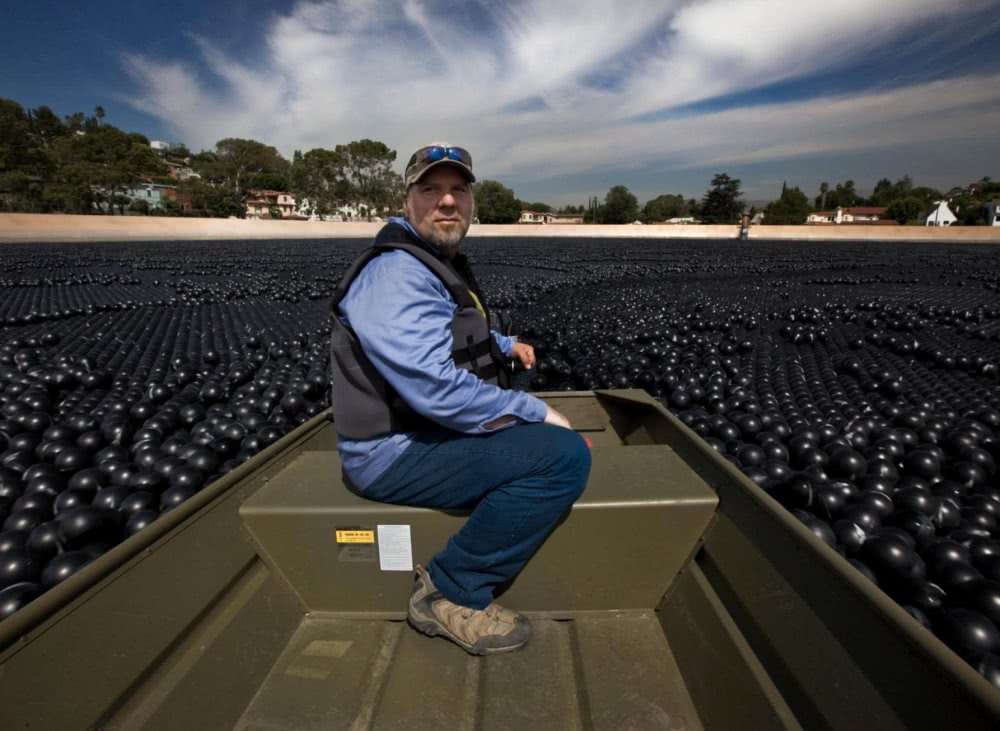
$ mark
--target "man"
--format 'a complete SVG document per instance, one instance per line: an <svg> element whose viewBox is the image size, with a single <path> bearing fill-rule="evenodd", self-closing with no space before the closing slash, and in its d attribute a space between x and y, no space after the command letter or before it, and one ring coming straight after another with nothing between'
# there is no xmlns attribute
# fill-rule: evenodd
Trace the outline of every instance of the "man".
<svg viewBox="0 0 1000 731"><path fill-rule="evenodd" d="M520 648L531 638L531 625L524 616L494 603L495 592L510 583L581 493L590 471L590 456L583 439L573 431L565 417L530 394L504 389L504 358L512 358L528 369L535 363L532 347L491 330L482 296L459 246L469 228L473 207L471 155L462 148L437 143L417 150L405 170L404 218L391 218L368 250L349 268L334 297L331 352L333 407L345 477L351 487L366 498L384 502L448 509L472 509L468 521L418 573L408 607L408 620L419 632L447 637L472 654L491 654Z"/></svg>

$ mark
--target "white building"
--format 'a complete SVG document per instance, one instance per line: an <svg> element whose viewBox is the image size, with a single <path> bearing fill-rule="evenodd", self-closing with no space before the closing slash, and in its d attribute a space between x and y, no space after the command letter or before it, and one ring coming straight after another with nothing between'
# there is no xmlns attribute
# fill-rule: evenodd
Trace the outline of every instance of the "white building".
<svg viewBox="0 0 1000 731"><path fill-rule="evenodd" d="M296 203L294 197L287 192L268 190L248 190L246 202L246 217L255 219L275 217L284 219L296 217Z"/></svg>
<svg viewBox="0 0 1000 731"><path fill-rule="evenodd" d="M808 214L806 223L815 224L831 223L835 224L858 223L868 223L881 222L886 210L885 207L854 206L856 207L839 207L833 211L820 211Z"/></svg>
<svg viewBox="0 0 1000 731"><path fill-rule="evenodd" d="M926 226L949 226L957 222L957 218L949 208L946 201L943 200L935 202L934 206L926 218L925 223Z"/></svg>
<svg viewBox="0 0 1000 731"><path fill-rule="evenodd" d="M986 220L988 225L995 227L1000 227L1000 200L994 200L985 205L986 213Z"/></svg>
<svg viewBox="0 0 1000 731"><path fill-rule="evenodd" d="M518 223L562 224L583 224L583 214L563 214L548 212L541 212L522 210Z"/></svg>
<svg viewBox="0 0 1000 731"><path fill-rule="evenodd" d="M298 204L298 214L303 217L307 217L311 220L321 220L336 222L382 222L394 213L390 207L384 207L381 213L364 203L354 203L342 205L330 213L319 216L314 213L313 207L308 198L303 198ZM369 212L372 217L369 219Z"/></svg>

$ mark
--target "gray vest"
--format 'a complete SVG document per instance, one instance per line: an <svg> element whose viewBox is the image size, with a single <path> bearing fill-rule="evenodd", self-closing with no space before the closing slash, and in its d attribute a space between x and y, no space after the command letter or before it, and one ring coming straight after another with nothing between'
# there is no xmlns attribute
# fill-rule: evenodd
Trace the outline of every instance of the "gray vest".
<svg viewBox="0 0 1000 731"><path fill-rule="evenodd" d="M379 373L365 354L356 336L339 315L338 308L353 281L371 260L387 251L402 250L418 259L442 282L458 306L451 324L453 340L452 357L456 366L470 371L486 382L503 387L509 386L504 358L491 333L487 317L478 310L470 289L476 285L461 276L452 262L439 258L413 239L404 227L389 223L379 233L374 243L348 269L335 291L332 303L331 364L332 405L337 431L343 437L360 440L375 438L392 432L433 430L443 428L414 411ZM466 269L467 278L472 279L470 271Z"/></svg>

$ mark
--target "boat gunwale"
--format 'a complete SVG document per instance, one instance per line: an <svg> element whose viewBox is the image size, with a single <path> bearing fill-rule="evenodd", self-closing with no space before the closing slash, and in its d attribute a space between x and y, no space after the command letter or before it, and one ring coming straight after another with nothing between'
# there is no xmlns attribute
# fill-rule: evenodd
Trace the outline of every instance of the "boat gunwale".
<svg viewBox="0 0 1000 731"><path fill-rule="evenodd" d="M162 516L142 530L122 541L72 576L44 593L17 612L0 622L0 664L5 660L18 643L23 644L31 640L31 634L42 629L44 625L58 620L62 613L70 610L74 601L106 579L141 553L150 551L155 543L168 535L189 519L228 492L232 487L275 458L302 442L331 418L331 411L327 409L297 427L243 463L202 489L175 509Z"/></svg>

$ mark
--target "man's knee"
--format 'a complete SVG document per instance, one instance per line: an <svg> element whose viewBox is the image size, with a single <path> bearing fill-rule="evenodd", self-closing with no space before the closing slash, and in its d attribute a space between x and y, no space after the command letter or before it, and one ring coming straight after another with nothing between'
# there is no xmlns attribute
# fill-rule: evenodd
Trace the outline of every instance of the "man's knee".
<svg viewBox="0 0 1000 731"><path fill-rule="evenodd" d="M551 451L552 467L566 486L569 497L574 501L584 491L591 466L591 456L590 451L583 437L574 431L556 426L546 425L546 445Z"/></svg>

